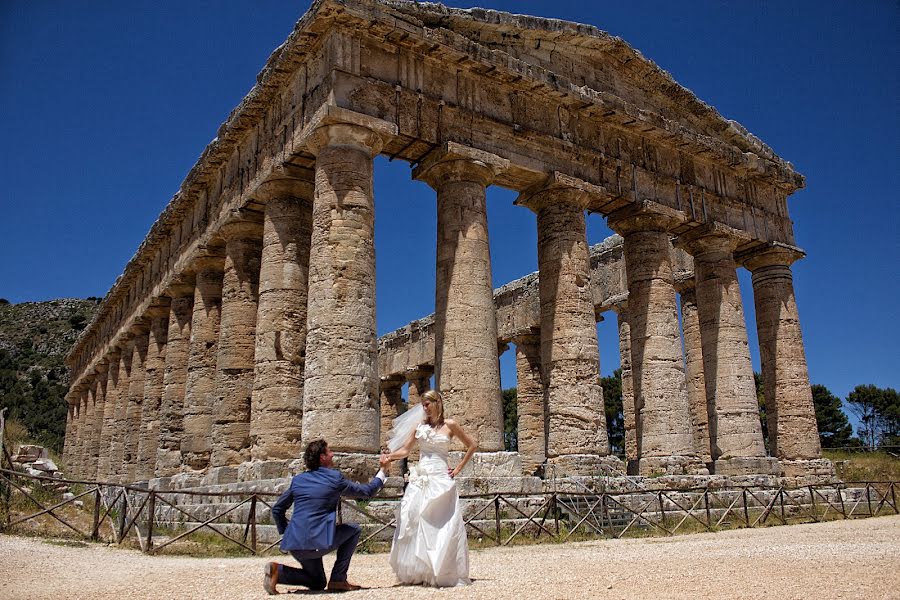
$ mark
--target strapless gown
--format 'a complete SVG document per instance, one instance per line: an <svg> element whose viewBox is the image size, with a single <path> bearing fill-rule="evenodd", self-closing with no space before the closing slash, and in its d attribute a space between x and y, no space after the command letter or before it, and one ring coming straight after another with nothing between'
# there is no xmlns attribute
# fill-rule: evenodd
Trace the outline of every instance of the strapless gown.
<svg viewBox="0 0 900 600"><path fill-rule="evenodd" d="M397 511L397 522L389 562L400 583L448 587L469 584L468 548L465 527L459 503L456 483L448 474L448 457L450 440L447 436L436 433L429 425L423 424L417 427L415 436L420 450L420 461L410 470L409 483Z"/></svg>

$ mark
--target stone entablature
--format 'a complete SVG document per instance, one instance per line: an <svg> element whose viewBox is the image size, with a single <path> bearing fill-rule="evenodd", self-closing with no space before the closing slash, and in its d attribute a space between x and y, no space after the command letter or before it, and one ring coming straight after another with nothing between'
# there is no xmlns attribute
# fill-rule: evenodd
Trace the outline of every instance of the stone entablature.
<svg viewBox="0 0 900 600"><path fill-rule="evenodd" d="M397 407L397 382L409 379L417 397L426 387L431 368L449 406L488 452L502 449L497 346L511 341L529 347L516 363L533 382L528 415L535 418L541 401L547 413L545 455L535 449L523 464L549 463L572 475L620 466L608 457L594 326L600 311L617 310L623 358L634 378L625 417L640 471L694 472L699 462L734 473L777 471L778 460L766 456L747 381L750 367L736 267L752 269L767 390L772 390L778 458L788 463L814 460L820 450L811 438L805 363L789 267L797 254L786 197L805 184L802 175L739 125L725 119L624 42L594 28L560 21L391 0L317 0L267 62L252 90L226 120L132 258L67 358L72 374L66 453L99 476L126 479L161 471L231 469L249 460L284 459L308 438L348 431L342 451L360 466L378 451L383 407ZM375 324L373 159L378 153L405 160L434 190L438 207L435 315L383 340L380 360ZM540 279L533 275L493 295L484 195L489 184L519 191L518 205L536 214ZM695 257L696 321L687 376L679 358L676 289L691 266L683 250ZM584 211L602 214L626 239L589 255L585 236ZM700 390L707 396L707 422L698 414ZM94 452L102 398L101 447ZM778 315L777 302L788 302L790 315ZM99 365L109 365L104 390Z"/></svg>

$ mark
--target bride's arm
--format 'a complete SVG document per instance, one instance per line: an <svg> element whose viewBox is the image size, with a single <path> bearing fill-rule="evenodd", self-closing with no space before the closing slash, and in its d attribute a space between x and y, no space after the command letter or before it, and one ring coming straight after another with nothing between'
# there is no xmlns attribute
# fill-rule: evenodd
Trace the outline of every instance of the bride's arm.
<svg viewBox="0 0 900 600"><path fill-rule="evenodd" d="M451 471L450 476L454 478L458 475L469 461L477 449L477 444L453 419L448 419L444 422L448 427L452 435L457 437L462 442L466 448L466 453L458 465Z"/></svg>
<svg viewBox="0 0 900 600"><path fill-rule="evenodd" d="M404 444L394 452L385 455L389 461L395 461L407 457L411 451L415 442L415 428L410 433L408 438Z"/></svg>

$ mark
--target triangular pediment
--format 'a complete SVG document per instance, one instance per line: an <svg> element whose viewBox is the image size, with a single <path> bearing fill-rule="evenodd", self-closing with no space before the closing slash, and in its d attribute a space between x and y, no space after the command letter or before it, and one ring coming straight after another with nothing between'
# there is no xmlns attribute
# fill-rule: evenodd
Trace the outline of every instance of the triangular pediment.
<svg viewBox="0 0 900 600"><path fill-rule="evenodd" d="M651 111L696 133L715 138L739 149L776 162L793 171L790 163L779 158L773 150L735 121L724 118L716 109L699 99L693 92L676 82L671 75L620 38L590 25L556 19L509 13L479 8L465 9L452 8L436 3L424 3L401 0L368 0L414 18L428 28L448 30L494 52L502 52L519 61L553 73L579 87L616 98L640 111Z"/></svg>

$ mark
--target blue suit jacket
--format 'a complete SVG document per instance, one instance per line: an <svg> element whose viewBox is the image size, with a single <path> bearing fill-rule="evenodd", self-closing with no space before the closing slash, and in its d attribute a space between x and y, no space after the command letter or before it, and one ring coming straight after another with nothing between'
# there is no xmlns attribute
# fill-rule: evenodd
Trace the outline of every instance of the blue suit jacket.
<svg viewBox="0 0 900 600"><path fill-rule="evenodd" d="M288 489L277 501L273 507L271 513L279 532L283 537L280 548L284 551L289 552L295 550L326 550L333 547L336 527L336 509L341 496L346 496L367 498L374 496L381 488L383 483L377 476L367 484L359 484L346 479L338 470L321 467L313 471L308 471L294 476ZM293 501L294 508L293 513L289 523L284 514Z"/></svg>

